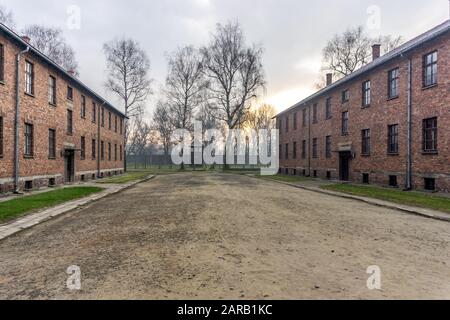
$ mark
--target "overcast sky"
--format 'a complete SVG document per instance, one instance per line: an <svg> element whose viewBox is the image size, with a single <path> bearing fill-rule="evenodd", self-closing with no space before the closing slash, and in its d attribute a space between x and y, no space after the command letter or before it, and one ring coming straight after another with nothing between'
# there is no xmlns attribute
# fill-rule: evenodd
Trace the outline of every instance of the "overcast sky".
<svg viewBox="0 0 450 320"><path fill-rule="evenodd" d="M18 29L30 23L46 24L62 28L68 41L75 49L80 67L81 80L115 104L114 98L103 88L106 68L102 48L104 42L118 36L132 37L140 42L147 52L152 62L151 77L155 80L153 85L155 92L163 84L166 73L165 53L188 44L199 46L206 44L217 23L237 19L242 25L248 41L262 44L265 49L263 61L268 85L265 100L281 111L314 92L314 86L321 74L321 50L329 38L349 27L373 22L375 17L373 9L380 8L380 27L369 30L374 34L386 34L401 35L407 40L449 19L449 0L316 0L312 1L292 0L113 0L0 0L1 4L13 11ZM70 30L67 26L68 17L67 10L73 4L81 9L81 29ZM148 108L150 114L154 103L149 101Z"/></svg>

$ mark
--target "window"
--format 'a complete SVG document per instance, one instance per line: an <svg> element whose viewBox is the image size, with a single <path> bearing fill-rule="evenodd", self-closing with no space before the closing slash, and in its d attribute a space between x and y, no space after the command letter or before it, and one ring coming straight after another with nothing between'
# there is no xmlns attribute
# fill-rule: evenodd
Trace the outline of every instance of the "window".
<svg viewBox="0 0 450 320"><path fill-rule="evenodd" d="M95 123L96 123L96 117L97 111L96 104L97 103L93 102L92 107L92 122Z"/></svg>
<svg viewBox="0 0 450 320"><path fill-rule="evenodd" d="M363 83L362 88L362 105L363 107L367 107L370 106L371 102L371 82L369 81L367 81Z"/></svg>
<svg viewBox="0 0 450 320"><path fill-rule="evenodd" d="M124 160L123 159L123 156L122 145L120 145L119 154L120 161Z"/></svg>
<svg viewBox="0 0 450 320"><path fill-rule="evenodd" d="M96 159L96 140L94 139L92 139L92 148L91 152L92 156L92 159Z"/></svg>
<svg viewBox="0 0 450 320"><path fill-rule="evenodd" d="M424 189L428 191L436 191L436 183L434 178L424 178Z"/></svg>
<svg viewBox="0 0 450 320"><path fill-rule="evenodd" d="M313 171L313 175L316 179L318 176L318 171L316 170Z"/></svg>
<svg viewBox="0 0 450 320"><path fill-rule="evenodd" d="M312 157L314 158L318 158L318 140L319 139L315 138L313 140Z"/></svg>
<svg viewBox="0 0 450 320"><path fill-rule="evenodd" d="M48 155L49 159L55 159L56 157L56 131L53 129L49 129L49 144Z"/></svg>
<svg viewBox="0 0 450 320"><path fill-rule="evenodd" d="M314 124L318 123L318 108L317 104L314 104L313 107L313 122Z"/></svg>
<svg viewBox="0 0 450 320"><path fill-rule="evenodd" d="M67 110L67 133L68 135L72 135L73 131L73 114L72 110Z"/></svg>
<svg viewBox="0 0 450 320"><path fill-rule="evenodd" d="M81 97L81 101L80 116L83 120L84 119L86 118L86 100L85 96L82 95Z"/></svg>
<svg viewBox="0 0 450 320"><path fill-rule="evenodd" d="M362 130L362 154L365 155L370 155L371 150L370 139L371 135L370 133L370 129L364 129L366 130Z"/></svg>
<svg viewBox="0 0 450 320"><path fill-rule="evenodd" d="M294 113L293 118L293 124L294 130L297 130L297 113Z"/></svg>
<svg viewBox="0 0 450 320"><path fill-rule="evenodd" d="M278 129L281 133L282 129L282 120L279 120L278 123Z"/></svg>
<svg viewBox="0 0 450 320"><path fill-rule="evenodd" d="M0 44L0 81L4 82L3 81L5 80L4 75L4 67L5 63L4 56L4 45L2 44Z"/></svg>
<svg viewBox="0 0 450 320"><path fill-rule="evenodd" d="M104 160L104 141L101 141L101 154L100 157L101 155L101 160Z"/></svg>
<svg viewBox="0 0 450 320"><path fill-rule="evenodd" d="M117 144L115 144L114 147L114 160L117 161L118 160L118 156L117 151L118 151Z"/></svg>
<svg viewBox="0 0 450 320"><path fill-rule="evenodd" d="M24 189L27 190L32 190L33 188L33 182L32 180L29 180L25 181Z"/></svg>
<svg viewBox="0 0 450 320"><path fill-rule="evenodd" d="M54 178L49 178L48 182L48 186L51 187L55 186L56 182L56 179Z"/></svg>
<svg viewBox="0 0 450 320"><path fill-rule="evenodd" d="M289 116L287 116L286 119L286 132L289 132Z"/></svg>
<svg viewBox="0 0 450 320"><path fill-rule="evenodd" d="M24 155L27 157L32 157L33 155L33 125L31 124L27 124L26 122L25 126L24 137L24 147L25 147L24 151Z"/></svg>
<svg viewBox="0 0 450 320"><path fill-rule="evenodd" d="M327 120L332 118L332 98L328 98L326 101L326 118Z"/></svg>
<svg viewBox="0 0 450 320"><path fill-rule="evenodd" d="M390 71L389 70L388 77L388 98L391 99L398 97L399 76L399 68L397 68Z"/></svg>
<svg viewBox="0 0 450 320"><path fill-rule="evenodd" d="M342 92L342 103L344 103L348 102L350 97L349 91L348 89L343 91Z"/></svg>
<svg viewBox="0 0 450 320"><path fill-rule="evenodd" d="M326 139L326 148L325 152L326 154L326 158L331 158L332 156L332 143L331 136L327 136Z"/></svg>
<svg viewBox="0 0 450 320"><path fill-rule="evenodd" d="M101 109L101 126L103 127L105 126L104 111L105 111L103 107Z"/></svg>
<svg viewBox="0 0 450 320"><path fill-rule="evenodd" d="M342 135L348 135L348 127L349 115L348 111L342 113Z"/></svg>
<svg viewBox="0 0 450 320"><path fill-rule="evenodd" d="M73 101L73 88L69 86L67 88L67 99L71 101Z"/></svg>
<svg viewBox="0 0 450 320"><path fill-rule="evenodd" d="M25 93L29 94L30 95L34 95L34 65L28 61L26 61L25 64Z"/></svg>
<svg viewBox="0 0 450 320"><path fill-rule="evenodd" d="M303 109L302 114L302 123L303 127L306 127L307 123L307 109Z"/></svg>
<svg viewBox="0 0 450 320"><path fill-rule="evenodd" d="M370 182L370 177L368 173L363 173L363 184L369 184Z"/></svg>
<svg viewBox="0 0 450 320"><path fill-rule="evenodd" d="M297 159L297 142L294 142L293 145L293 159Z"/></svg>
<svg viewBox="0 0 450 320"><path fill-rule="evenodd" d="M52 76L49 76L49 81L48 100L51 105L56 105L56 78Z"/></svg>
<svg viewBox="0 0 450 320"><path fill-rule="evenodd" d="M81 137L80 144L80 156L81 160L84 160L85 158L85 150L86 146L85 137Z"/></svg>
<svg viewBox="0 0 450 320"><path fill-rule="evenodd" d="M112 157L112 152L111 143L108 143L108 161L111 161Z"/></svg>
<svg viewBox="0 0 450 320"><path fill-rule="evenodd" d="M123 119L121 119L120 122L120 133L122 136L123 132Z"/></svg>
<svg viewBox="0 0 450 320"><path fill-rule="evenodd" d="M285 149L285 159L288 160L289 158L289 144L286 144Z"/></svg>
<svg viewBox="0 0 450 320"><path fill-rule="evenodd" d="M302 143L302 159L306 159L306 140L303 140Z"/></svg>
<svg viewBox="0 0 450 320"><path fill-rule="evenodd" d="M423 120L423 151L426 152L430 152L432 153L437 152L437 118L429 118L431 119L427 119Z"/></svg>
<svg viewBox="0 0 450 320"><path fill-rule="evenodd" d="M393 175L390 175L389 178L389 186L392 187L398 187L398 181L397 176Z"/></svg>
<svg viewBox="0 0 450 320"><path fill-rule="evenodd" d="M326 173L326 178L327 180L331 180L331 173L332 172L328 171Z"/></svg>
<svg viewBox="0 0 450 320"><path fill-rule="evenodd" d="M423 86L426 87L431 86L437 84L437 60L438 58L437 51L428 54L424 56L424 67Z"/></svg>
<svg viewBox="0 0 450 320"><path fill-rule="evenodd" d="M396 154L399 152L398 135L398 126L397 124L395 125L389 125L388 128L388 153L392 154Z"/></svg>
<svg viewBox="0 0 450 320"><path fill-rule="evenodd" d="M116 114L115 116L114 129L114 130L117 134L118 126L118 122L117 124L118 119Z"/></svg>
<svg viewBox="0 0 450 320"><path fill-rule="evenodd" d="M4 141L3 126L3 117L0 117L0 157L3 157L4 148L3 145L4 147L4 143L3 139Z"/></svg>
<svg viewBox="0 0 450 320"><path fill-rule="evenodd" d="M110 111L108 114L108 129L111 130L112 128L112 115Z"/></svg>

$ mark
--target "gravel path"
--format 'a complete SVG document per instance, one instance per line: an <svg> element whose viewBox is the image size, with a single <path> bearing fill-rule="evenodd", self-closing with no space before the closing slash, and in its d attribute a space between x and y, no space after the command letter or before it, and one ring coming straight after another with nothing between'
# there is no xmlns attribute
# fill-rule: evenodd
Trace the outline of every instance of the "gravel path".
<svg viewBox="0 0 450 320"><path fill-rule="evenodd" d="M413 298L450 299L450 223L441 222L340 198L318 194L267 181L263 181L243 176L199 173L188 173L163 176L15 235L0 242L0 299L228 299L320 299ZM81 291L71 291L66 288L66 268L74 264L81 268ZM366 269L372 265L380 266L382 273L382 290L368 290Z"/></svg>

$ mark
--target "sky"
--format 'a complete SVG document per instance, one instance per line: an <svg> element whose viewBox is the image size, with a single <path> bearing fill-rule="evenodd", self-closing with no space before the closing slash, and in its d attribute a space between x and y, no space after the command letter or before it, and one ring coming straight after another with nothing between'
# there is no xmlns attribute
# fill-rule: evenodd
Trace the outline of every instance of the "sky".
<svg viewBox="0 0 450 320"><path fill-rule="evenodd" d="M164 83L167 72L166 54L186 45L202 46L208 44L210 35L215 29L216 24L231 21L239 21L243 28L248 44L256 43L264 46L263 62L267 85L262 101L273 104L278 111L282 111L315 92L315 84L324 76L321 71L321 51L330 38L350 27L364 25L372 36L383 34L399 35L408 40L449 19L449 0L317 0L313 1L295 0L98 0L0 0L0 4L13 11L18 31L28 24L44 24L61 28L67 40L75 50L80 69L80 79L94 90L119 107L118 100L103 87L106 77L106 65L102 49L103 43L117 37L131 37L138 41L147 53L151 61L150 76L153 80L153 89L155 94ZM155 95L148 101L147 110L150 115L156 101Z"/></svg>

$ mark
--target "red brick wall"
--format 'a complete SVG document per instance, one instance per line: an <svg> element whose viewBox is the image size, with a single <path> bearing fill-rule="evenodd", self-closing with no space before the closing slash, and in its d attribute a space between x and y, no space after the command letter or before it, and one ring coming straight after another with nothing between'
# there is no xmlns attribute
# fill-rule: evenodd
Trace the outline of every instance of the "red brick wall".
<svg viewBox="0 0 450 320"><path fill-rule="evenodd" d="M404 187L407 165L407 84L408 60L404 57L394 60L360 77L338 87L309 103L305 108L311 108L311 123L313 104L318 103L318 124L311 124L311 153L313 138L318 138L318 159L311 159L311 176L316 169L320 177L326 177L326 172L330 171L333 179L339 179L339 153L333 151L332 158L325 159L325 136L332 135L332 150L337 152L339 143L351 143L356 156L350 163L350 181L361 183L363 173L370 174L371 183L388 185L389 175L397 175L400 187ZM423 177L435 178L439 190L449 192L450 186L450 38L447 34L409 53L413 63L413 162L414 188L423 188ZM303 138L308 141L308 126L302 127L302 107L280 116L277 122L281 119L280 143L283 147L280 162L281 169L290 168L291 175L296 168L298 174L302 174L302 169L308 170L308 156L305 160L301 159L301 147ZM438 155L423 155L422 150L422 119L438 116ZM422 89L422 61L424 55L438 49L438 86L426 89ZM399 154L394 156L387 154L388 125L399 124ZM399 99L388 100L388 71L400 67ZM362 137L360 132L365 129L371 129L371 156L361 156ZM371 79L371 105L367 108L362 108L362 82ZM341 136L341 113L349 110L349 136ZM332 97L332 119L325 120L325 104L328 97ZM341 103L341 92L346 89L350 89L350 102ZM293 159L293 141L297 141L297 160ZM297 115L298 130L293 129L293 116L296 111ZM285 159L285 144L289 143L289 160ZM290 117L289 133L286 133L286 116Z"/></svg>
<svg viewBox="0 0 450 320"><path fill-rule="evenodd" d="M101 129L101 139L97 137L97 128L99 119L97 114L97 123L92 123L92 102L97 103L97 109L101 107L103 101L98 101L92 96L85 92L66 76L42 61L31 53L27 53L22 57L20 65L20 92L21 96L20 135L20 177L35 177L37 185L45 185L48 176L57 176L57 183L63 182L64 172L64 158L61 154L68 144L80 150L81 136L86 138L86 153L85 160L81 160L79 151L75 151L75 169L76 179L80 179L80 174L84 172L95 172L97 168L97 159L92 159L91 144L92 139L105 141L105 159L101 161L101 170L123 169L125 160L120 161L119 150L117 162L114 158L114 144L123 148L124 142L123 135L120 134L120 115L105 107L105 127ZM13 178L13 171L15 96L15 58L20 49L12 42L0 33L0 41L5 47L5 81L0 86L0 113L4 118L4 156L0 160L0 184L11 185L7 181ZM24 157L24 123L34 124L34 157L28 159ZM34 65L34 97L25 94L24 75L25 60L31 61ZM48 92L49 74L57 78L57 89L56 106L50 105L48 101ZM56 129L56 159L48 159L48 129ZM73 131L71 135L67 134L67 109L73 110ZM86 96L86 119L81 118L81 95ZM67 86L71 86L73 90L73 101L67 100ZM108 162L107 147L109 141L112 145L112 159ZM112 112L112 131L108 127L108 112ZM118 127L117 134L114 130L114 118L117 114L118 118Z"/></svg>

